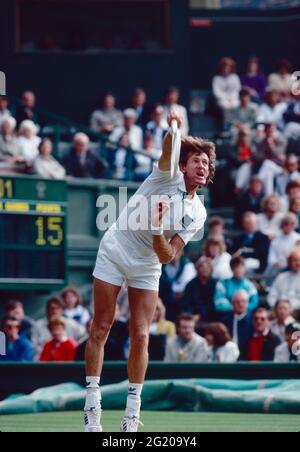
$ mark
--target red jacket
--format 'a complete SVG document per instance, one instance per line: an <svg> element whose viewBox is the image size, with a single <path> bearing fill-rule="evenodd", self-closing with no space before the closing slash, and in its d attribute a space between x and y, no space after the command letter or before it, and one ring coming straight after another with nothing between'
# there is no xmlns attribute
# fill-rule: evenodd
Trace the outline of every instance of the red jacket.
<svg viewBox="0 0 300 452"><path fill-rule="evenodd" d="M39 360L41 362L71 362L75 360L75 355L78 345L71 337L60 343L53 340L45 344L45 345Z"/></svg>

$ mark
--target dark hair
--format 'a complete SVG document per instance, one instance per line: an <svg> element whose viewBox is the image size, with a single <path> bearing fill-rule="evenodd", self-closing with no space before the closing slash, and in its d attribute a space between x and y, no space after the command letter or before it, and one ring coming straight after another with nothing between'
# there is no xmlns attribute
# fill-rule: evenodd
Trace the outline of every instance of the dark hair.
<svg viewBox="0 0 300 452"><path fill-rule="evenodd" d="M214 143L210 141L204 139L191 137L192 136L182 137L181 146L180 165L186 166L189 159L192 155L205 153L209 158L209 171L208 184L212 183L215 175L216 165L216 149Z"/></svg>
<svg viewBox="0 0 300 452"><path fill-rule="evenodd" d="M289 182L286 189L286 193L288 194L291 189L299 188L300 190L300 181L298 180L294 180Z"/></svg>
<svg viewBox="0 0 300 452"><path fill-rule="evenodd" d="M57 297L54 297L50 299L49 300L47 303L47 312L52 304L56 304L58 306L62 308L60 309L64 309L63 303L61 299Z"/></svg>
<svg viewBox="0 0 300 452"><path fill-rule="evenodd" d="M6 303L5 307L5 311L8 312L9 312L19 307L22 307L23 309L23 303L17 300L10 300Z"/></svg>
<svg viewBox="0 0 300 452"><path fill-rule="evenodd" d="M179 88L178 88L175 86L169 86L166 91L166 95L176 92L179 96L180 93Z"/></svg>
<svg viewBox="0 0 300 452"><path fill-rule="evenodd" d="M279 72L282 67L284 67L290 74L293 70L293 68L291 62L286 59L281 59L283 60L279 60L277 64L277 71Z"/></svg>
<svg viewBox="0 0 300 452"><path fill-rule="evenodd" d="M291 308L291 302L289 300L285 299L281 299L277 301L274 307L274 311L275 309L276 311L281 303L285 303L289 305Z"/></svg>
<svg viewBox="0 0 300 452"><path fill-rule="evenodd" d="M188 313L181 313L177 318L176 323L177 329L180 325L181 321L191 321L195 322L194 316L192 314Z"/></svg>
<svg viewBox="0 0 300 452"><path fill-rule="evenodd" d="M1 323L1 329L3 330L5 327L6 323L10 321L17 322L20 327L20 322L16 317L9 315L8 315L4 317Z"/></svg>
<svg viewBox="0 0 300 452"><path fill-rule="evenodd" d="M249 89L245 88L243 88L243 90L242 88L239 94L241 98L243 96L247 96L251 97L251 95Z"/></svg>
<svg viewBox="0 0 300 452"><path fill-rule="evenodd" d="M136 87L133 92L133 96L139 94L146 94L146 93L145 89L140 87Z"/></svg>
<svg viewBox="0 0 300 452"><path fill-rule="evenodd" d="M39 152L41 152L42 147L46 142L50 142L51 144L52 145L53 145L52 140L50 138L46 137L44 138L43 138L38 147Z"/></svg>
<svg viewBox="0 0 300 452"><path fill-rule="evenodd" d="M268 320L269 318L269 313L267 309L262 307L260 307L256 309L253 313L253 316L254 318L256 314L261 313L267 314Z"/></svg>
<svg viewBox="0 0 300 452"><path fill-rule="evenodd" d="M208 325L205 331L205 336L209 334L213 336L214 340L214 345L218 347L222 347L223 346L228 342L232 340L232 339L229 332L227 328L224 324L220 322L215 322L217 323L212 323Z"/></svg>
<svg viewBox="0 0 300 452"><path fill-rule="evenodd" d="M235 257L231 260L230 265L231 269L233 270L237 267L242 265L243 266L245 267L245 260L241 257Z"/></svg>

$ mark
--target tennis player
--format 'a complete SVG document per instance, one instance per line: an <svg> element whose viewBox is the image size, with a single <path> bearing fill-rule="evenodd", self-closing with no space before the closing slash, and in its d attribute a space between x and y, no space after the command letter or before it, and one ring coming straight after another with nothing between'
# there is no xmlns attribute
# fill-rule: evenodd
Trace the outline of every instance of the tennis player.
<svg viewBox="0 0 300 452"><path fill-rule="evenodd" d="M153 172L141 186L117 221L108 231L101 242L94 272L95 313L86 350L86 372L87 394L85 408L85 432L101 432L101 402L100 379L104 357L104 347L115 319L116 301L124 281L128 285L130 312L130 351L128 363L128 376L129 380L127 404L124 418L121 424L121 432L137 432L140 423L141 396L148 363L148 350L149 330L156 308L162 264L168 264L203 227L207 216L206 211L197 193L198 189L207 185L214 178L216 157L214 144L206 140L190 137L183 137L181 141L180 165L171 169L172 161L173 136L171 128L164 140L162 156L158 164L154 165ZM179 130L183 120L178 113L174 112L167 117L170 127L176 120ZM144 219L148 217L146 227L136 228L137 217ZM135 204L141 206L138 214L134 210Z"/></svg>

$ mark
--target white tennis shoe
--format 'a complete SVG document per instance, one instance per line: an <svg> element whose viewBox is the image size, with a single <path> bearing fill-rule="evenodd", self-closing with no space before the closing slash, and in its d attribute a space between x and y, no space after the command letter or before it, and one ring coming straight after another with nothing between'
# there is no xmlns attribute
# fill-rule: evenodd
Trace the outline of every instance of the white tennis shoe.
<svg viewBox="0 0 300 452"><path fill-rule="evenodd" d="M143 426L138 417L134 416L125 416L122 421L121 424L121 432L128 432L126 433L133 432L138 432L138 430L139 426Z"/></svg>
<svg viewBox="0 0 300 452"><path fill-rule="evenodd" d="M101 424L101 416L102 412L101 409L92 408L84 411L84 429L85 433L99 433L103 432L103 430Z"/></svg>

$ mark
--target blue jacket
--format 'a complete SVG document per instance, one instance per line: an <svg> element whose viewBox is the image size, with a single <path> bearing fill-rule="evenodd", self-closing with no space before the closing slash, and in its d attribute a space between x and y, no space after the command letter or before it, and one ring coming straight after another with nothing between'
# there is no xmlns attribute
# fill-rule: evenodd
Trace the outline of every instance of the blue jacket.
<svg viewBox="0 0 300 452"><path fill-rule="evenodd" d="M0 356L0 361L8 361L27 362L31 362L33 359L33 353L32 346L28 339L27 340L25 337L21 337L13 344L6 343L6 355L4 356Z"/></svg>
<svg viewBox="0 0 300 452"><path fill-rule="evenodd" d="M249 310L254 311L258 307L259 303L259 297L258 292L255 286L251 281L246 278L240 280L233 278L226 280L221 281L217 284L215 293L214 302L216 311L221 312L229 312L233 310L232 304L232 300L235 293L241 290L246 291L249 297Z"/></svg>

